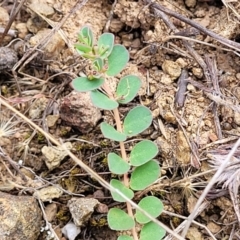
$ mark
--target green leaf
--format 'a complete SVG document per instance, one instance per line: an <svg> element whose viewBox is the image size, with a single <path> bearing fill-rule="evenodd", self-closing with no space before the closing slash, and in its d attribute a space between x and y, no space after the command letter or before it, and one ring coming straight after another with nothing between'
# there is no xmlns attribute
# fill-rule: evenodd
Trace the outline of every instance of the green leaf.
<svg viewBox="0 0 240 240"><path fill-rule="evenodd" d="M93 34L91 28L87 27L89 26L85 26L81 28L79 33L78 34L78 38L79 42L87 45L91 47L93 46Z"/></svg>
<svg viewBox="0 0 240 240"><path fill-rule="evenodd" d="M112 76L116 75L122 71L126 65L129 60L129 54L127 50L124 46L117 44L113 46L113 48L111 53L108 58L108 66L107 75Z"/></svg>
<svg viewBox="0 0 240 240"><path fill-rule="evenodd" d="M118 180L114 179L113 178L110 182L111 186L112 186L117 189L121 192L127 197L130 199L132 199L134 195L133 191L125 186L123 183ZM121 196L117 193L112 191L111 194L114 200L120 202L126 202L126 200Z"/></svg>
<svg viewBox="0 0 240 240"><path fill-rule="evenodd" d="M115 141L125 141L126 139L126 135L123 133L119 132L113 127L107 123L106 122L102 122L100 126L102 132L105 138L108 138Z"/></svg>
<svg viewBox="0 0 240 240"><path fill-rule="evenodd" d="M133 228L135 224L135 223L132 217L130 217L127 213L120 209L116 208L113 208L109 210L107 217L108 223L110 228L113 230L119 231L124 230L129 230Z"/></svg>
<svg viewBox="0 0 240 240"><path fill-rule="evenodd" d="M104 63L103 64L103 59L101 58L95 58L94 62L93 60L93 65L96 69L97 71L101 71L103 67Z"/></svg>
<svg viewBox="0 0 240 240"><path fill-rule="evenodd" d="M118 103L115 101L111 99L110 99L104 94L97 90L94 90L93 92L92 90L90 95L92 103L97 107L106 110L112 110L118 107Z"/></svg>
<svg viewBox="0 0 240 240"><path fill-rule="evenodd" d="M143 226L143 227L140 234L140 240L160 240L165 236L166 232L164 229L155 223L154 222L150 222Z"/></svg>
<svg viewBox="0 0 240 240"><path fill-rule="evenodd" d="M143 106L138 106L129 111L129 112L126 117L125 117L123 126L123 130L126 135L131 137L140 133L146 129L151 125L152 120L152 116L151 112L147 107Z"/></svg>
<svg viewBox="0 0 240 240"><path fill-rule="evenodd" d="M85 53L88 53L92 51L92 47L89 46L81 43L78 43L74 44L74 45L79 54L82 55Z"/></svg>
<svg viewBox="0 0 240 240"><path fill-rule="evenodd" d="M158 217L161 213L164 207L162 202L157 197L151 196L147 196L140 201L138 205L140 207L148 213L154 218ZM136 216L135 214L136 221L140 223L140 224L144 224L150 222L151 220L141 212L138 210L136 210Z"/></svg>
<svg viewBox="0 0 240 240"><path fill-rule="evenodd" d="M145 189L147 187L157 180L160 175L160 168L158 164L155 160L152 160L140 166L134 169L134 170L132 173L130 180L130 186L133 190L137 190L136 191Z"/></svg>
<svg viewBox="0 0 240 240"><path fill-rule="evenodd" d="M109 169L112 173L117 174L123 174L128 172L130 168L130 165L123 159L116 154L114 153L109 153L108 156L108 163Z"/></svg>
<svg viewBox="0 0 240 240"><path fill-rule="evenodd" d="M123 235L119 236L117 240L135 240L131 237L126 235Z"/></svg>
<svg viewBox="0 0 240 240"><path fill-rule="evenodd" d="M144 164L155 157L156 156L158 152L158 148L156 144L153 142L149 140L143 140L135 145L132 150L130 154L130 158L129 160L131 165L134 166L139 166Z"/></svg>
<svg viewBox="0 0 240 240"><path fill-rule="evenodd" d="M91 80L86 77L77 77L79 78L75 78L72 82L72 85L73 89L79 92L84 92L94 90L98 88L104 83L104 79L100 78L96 79L95 78Z"/></svg>
<svg viewBox="0 0 240 240"><path fill-rule="evenodd" d="M136 76L132 75L128 75L128 76L123 77L118 84L116 92L118 102L124 104L129 102L135 97L141 86L141 80Z"/></svg>
<svg viewBox="0 0 240 240"><path fill-rule="evenodd" d="M110 33L105 33L101 35L98 40L98 53L103 59L108 57L111 53L114 45L114 35Z"/></svg>

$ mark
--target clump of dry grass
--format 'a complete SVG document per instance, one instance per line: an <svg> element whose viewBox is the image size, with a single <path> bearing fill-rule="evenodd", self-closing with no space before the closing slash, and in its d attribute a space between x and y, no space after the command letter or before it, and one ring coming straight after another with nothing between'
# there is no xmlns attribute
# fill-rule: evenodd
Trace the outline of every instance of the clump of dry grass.
<svg viewBox="0 0 240 240"><path fill-rule="evenodd" d="M13 118L7 119L4 117L3 116L3 115L0 111L0 137L9 137L15 133L16 133L17 129L16 127L16 123L11 121L13 120Z"/></svg>

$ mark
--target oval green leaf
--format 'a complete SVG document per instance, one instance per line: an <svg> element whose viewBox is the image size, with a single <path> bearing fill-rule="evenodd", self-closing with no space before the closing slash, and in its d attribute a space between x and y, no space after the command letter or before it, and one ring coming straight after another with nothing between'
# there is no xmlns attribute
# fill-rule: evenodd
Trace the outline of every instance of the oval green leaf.
<svg viewBox="0 0 240 240"><path fill-rule="evenodd" d="M133 100L133 99L137 94L141 86L141 81L137 76L131 75L129 75L124 77L119 81L116 92L118 102L124 104L129 102Z"/></svg>
<svg viewBox="0 0 240 240"><path fill-rule="evenodd" d="M158 152L158 148L156 144L153 142L149 140L143 140L135 145L132 150L130 154L130 158L129 160L131 165L134 166L139 166L144 164L155 157L156 156Z"/></svg>
<svg viewBox="0 0 240 240"><path fill-rule="evenodd" d="M80 92L84 92L94 90L98 88L104 83L104 79L100 78L98 79L94 79L90 80L86 77L77 77L79 78L75 78L72 82L72 86L74 90Z"/></svg>
<svg viewBox="0 0 240 240"><path fill-rule="evenodd" d="M116 208L113 208L109 210L107 217L108 223L110 228L113 230L119 231L124 230L129 230L133 228L135 224L135 223L132 217L130 217L127 213L120 209Z"/></svg>
<svg viewBox="0 0 240 240"><path fill-rule="evenodd" d="M107 75L112 76L116 75L122 71L126 65L129 60L129 54L127 50L124 46L117 44L113 46L113 48L111 53L108 58L108 66Z"/></svg>
<svg viewBox="0 0 240 240"><path fill-rule="evenodd" d="M111 53L114 45L114 35L111 33L104 33L99 37L98 42L98 53L103 59L108 57Z"/></svg>
<svg viewBox="0 0 240 240"><path fill-rule="evenodd" d="M115 174L123 174L128 172L130 168L130 166L126 161L116 154L114 153L109 153L108 156L108 166L110 171Z"/></svg>
<svg viewBox="0 0 240 240"><path fill-rule="evenodd" d="M106 138L116 141L125 141L126 139L126 135L123 133L119 132L113 127L107 123L106 122L102 122L100 126L102 132L105 138Z"/></svg>
<svg viewBox="0 0 240 240"><path fill-rule="evenodd" d="M119 236L117 240L135 240L131 237L126 235L123 235Z"/></svg>
<svg viewBox="0 0 240 240"><path fill-rule="evenodd" d="M102 93L97 90L94 90L93 92L92 90L90 95L92 103L97 107L106 110L112 110L118 107L118 103L117 102L113 100L108 98L105 94Z"/></svg>
<svg viewBox="0 0 240 240"><path fill-rule="evenodd" d="M158 217L162 212L164 207L162 201L157 198L158 197L151 196L147 196L140 201L138 205L140 207L148 213L154 218ZM144 224L150 222L151 220L141 212L138 210L136 210L136 214L135 215L136 221L140 223L140 224Z"/></svg>
<svg viewBox="0 0 240 240"><path fill-rule="evenodd" d="M113 179L110 181L110 185L114 187L116 189L117 189L127 197L130 199L132 199L134 195L134 192L130 189L126 187L123 183L118 180L114 179ZM121 196L117 193L112 191L111 194L114 200L120 202L126 202L126 200Z"/></svg>
<svg viewBox="0 0 240 240"><path fill-rule="evenodd" d="M150 240L148 239L155 240L160 240L165 236L166 232L164 229L155 223L154 222L150 222L143 226L143 227L140 233L140 240Z"/></svg>
<svg viewBox="0 0 240 240"><path fill-rule="evenodd" d="M130 180L130 186L133 190L137 190L136 191L145 189L147 187L157 180L160 175L160 168L158 163L154 160L150 160L150 161L134 169L134 170L132 173Z"/></svg>
<svg viewBox="0 0 240 240"><path fill-rule="evenodd" d="M78 34L78 39L80 43L83 43L87 45L92 47L93 45L93 33L90 27L86 26L85 26L81 28L79 33Z"/></svg>
<svg viewBox="0 0 240 240"><path fill-rule="evenodd" d="M152 116L151 112L147 107L143 106L138 106L129 111L129 112L125 118L124 120L123 129L125 130L123 130L126 135L131 137L140 133L146 129L151 125L152 120Z"/></svg>

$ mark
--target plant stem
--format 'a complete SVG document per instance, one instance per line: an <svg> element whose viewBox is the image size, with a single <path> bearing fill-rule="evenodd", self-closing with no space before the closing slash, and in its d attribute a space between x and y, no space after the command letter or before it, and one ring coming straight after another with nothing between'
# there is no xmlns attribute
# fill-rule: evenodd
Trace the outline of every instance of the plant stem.
<svg viewBox="0 0 240 240"><path fill-rule="evenodd" d="M113 109L114 117L116 123L117 131L122 132L122 126L119 112L118 108ZM124 142L120 141L122 142L119 142L121 154L122 158L127 162L128 162L128 160L125 147L124 144ZM104 84L103 88L108 95L109 98L114 100L114 97L112 92L108 86L107 84ZM133 218L133 213L131 204L130 204L127 202L126 201L127 211L129 216ZM125 173L123 176L123 181L125 186L128 187L129 187L129 182L128 173ZM138 237L137 232L135 226L132 229L132 233L134 240L138 240Z"/></svg>

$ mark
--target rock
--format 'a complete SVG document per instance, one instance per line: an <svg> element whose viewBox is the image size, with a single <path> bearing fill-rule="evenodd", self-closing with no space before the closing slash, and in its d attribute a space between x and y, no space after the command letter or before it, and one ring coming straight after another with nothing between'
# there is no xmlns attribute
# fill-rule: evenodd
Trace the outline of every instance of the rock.
<svg viewBox="0 0 240 240"><path fill-rule="evenodd" d="M123 21L122 23L119 19L112 19L112 22L111 20L109 30L114 33L118 33L123 27L124 25Z"/></svg>
<svg viewBox="0 0 240 240"><path fill-rule="evenodd" d="M41 201L45 202L49 201L50 202L53 200L51 199L59 198L63 193L63 192L60 188L60 186L50 186L43 188L39 190L36 190L34 194L32 195L35 196L37 199L38 197Z"/></svg>
<svg viewBox="0 0 240 240"><path fill-rule="evenodd" d="M0 72L5 71L7 71L12 70L13 66L17 63L18 59L17 53L13 50L11 48L5 47L0 47Z"/></svg>
<svg viewBox="0 0 240 240"><path fill-rule="evenodd" d="M27 24L25 23L18 23L18 25L17 23L15 27L18 31L18 37L22 39L26 39L25 38L29 32L28 31Z"/></svg>
<svg viewBox="0 0 240 240"><path fill-rule="evenodd" d="M193 75L197 77L199 79L201 79L203 76L203 72L201 68L193 67L192 70Z"/></svg>
<svg viewBox="0 0 240 240"><path fill-rule="evenodd" d="M52 222L56 216L57 212L57 204L55 203L52 203L48 204L45 208L45 210L46 218L48 222Z"/></svg>
<svg viewBox="0 0 240 240"><path fill-rule="evenodd" d="M72 198L72 199L68 201L68 206L72 216L74 222L76 226L81 226L85 224L90 218L92 213L93 213L94 209L99 203L99 201L93 198Z"/></svg>
<svg viewBox="0 0 240 240"><path fill-rule="evenodd" d="M44 146L41 151L42 151L43 155L46 157L45 162L49 170L51 170L59 166L61 162L67 155L66 151L60 146L56 147L50 147ZM72 144L69 142L65 142L64 145L68 150L71 150L72 148Z"/></svg>
<svg viewBox="0 0 240 240"><path fill-rule="evenodd" d="M0 7L0 26L6 26L9 21L9 17L10 18L8 13L7 10L2 7Z"/></svg>
<svg viewBox="0 0 240 240"><path fill-rule="evenodd" d="M36 34L37 34L37 32L44 28L47 28L48 26L47 22L44 21L44 20L37 16L36 16L32 18L27 19L26 26L29 32Z"/></svg>
<svg viewBox="0 0 240 240"><path fill-rule="evenodd" d="M65 45L65 43L61 36L57 33L51 37L51 39L44 48L44 52L46 56L52 59L55 58L59 58L59 55ZM34 36L30 38L29 42L31 46L34 46L38 44L46 35L50 34L51 30L46 28L37 32Z"/></svg>
<svg viewBox="0 0 240 240"><path fill-rule="evenodd" d="M185 0L185 2L186 6L190 8L194 8L196 6L197 0Z"/></svg>
<svg viewBox="0 0 240 240"><path fill-rule="evenodd" d="M194 227L190 227L186 236L187 239L192 240L202 240L204 239L201 233L198 229Z"/></svg>
<svg viewBox="0 0 240 240"><path fill-rule="evenodd" d="M207 228L214 234L218 233L221 229L221 226L220 226L213 222L209 222L207 225Z"/></svg>
<svg viewBox="0 0 240 240"><path fill-rule="evenodd" d="M240 123L240 113L236 112L234 112L234 121L239 127Z"/></svg>
<svg viewBox="0 0 240 240"><path fill-rule="evenodd" d="M133 41L133 37L134 37L132 33L128 34L127 33L124 33L120 34L120 35L122 39L122 44L126 47L130 47Z"/></svg>
<svg viewBox="0 0 240 240"><path fill-rule="evenodd" d="M49 100L44 96L41 97L36 99L31 105L29 111L29 116L31 119L40 118L42 113L46 108Z"/></svg>
<svg viewBox="0 0 240 240"><path fill-rule="evenodd" d="M233 93L238 100L240 101L240 87L234 87L233 92ZM240 77L239 75L239 78L237 77L238 80L240 80ZM236 74L238 75L239 74L240 75L240 73Z"/></svg>
<svg viewBox="0 0 240 240"><path fill-rule="evenodd" d="M54 127L56 123L59 118L59 115L48 115L46 118L46 122L48 127Z"/></svg>
<svg viewBox="0 0 240 240"><path fill-rule="evenodd" d="M81 231L79 227L78 227L72 222L67 223L64 227L63 226L62 232L67 239L71 240L75 240L75 239L80 232Z"/></svg>
<svg viewBox="0 0 240 240"><path fill-rule="evenodd" d="M91 131L96 125L97 123L101 118L102 117L100 109L96 108L92 103L90 99L90 93L88 92L84 93L74 91L68 95L61 100L60 107L60 111L59 109L61 119L65 121L68 125L76 127L79 131L83 133L87 133Z"/></svg>
<svg viewBox="0 0 240 240"><path fill-rule="evenodd" d="M162 70L163 68L164 73L168 74L171 78L171 79L175 80L176 79L180 76L181 72L181 68L178 64L178 63L175 62L170 60L165 60L162 65Z"/></svg>
<svg viewBox="0 0 240 240"><path fill-rule="evenodd" d="M42 213L35 198L28 196L15 196L8 194L0 192L0 240L11 240L15 239L22 240L37 240L40 233L40 229L42 224Z"/></svg>
<svg viewBox="0 0 240 240"><path fill-rule="evenodd" d="M29 8L35 12L39 13L47 17L52 16L55 12L53 8L42 0L32 0L30 4L29 3Z"/></svg>
<svg viewBox="0 0 240 240"><path fill-rule="evenodd" d="M169 75L164 73L165 74L162 74L160 81L162 83L165 85L169 85L173 84L174 80L175 79L172 79Z"/></svg>

